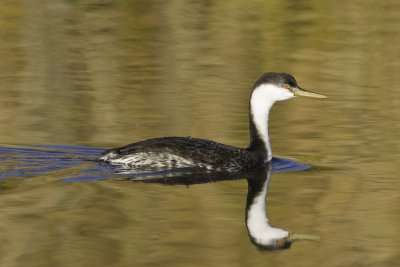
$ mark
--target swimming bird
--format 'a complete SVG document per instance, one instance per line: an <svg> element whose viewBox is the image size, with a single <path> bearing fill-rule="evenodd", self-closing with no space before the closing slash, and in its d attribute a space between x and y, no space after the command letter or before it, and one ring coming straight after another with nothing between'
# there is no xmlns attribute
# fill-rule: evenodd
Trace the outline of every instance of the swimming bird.
<svg viewBox="0 0 400 267"><path fill-rule="evenodd" d="M268 119L270 110L275 102L289 99L297 96L301 96L319 98L326 98L326 96L308 91L299 87L295 79L292 75L285 73L268 72L262 75L255 83L250 97L249 110L250 143L247 148L241 148L223 144L210 140L188 137L166 137L154 138L130 144L125 146L104 151L98 160L115 165L122 165L129 168L140 170L168 170L186 168L196 170L219 171L225 171L230 172L250 169L262 166L271 161L272 157L272 152L268 132Z"/></svg>

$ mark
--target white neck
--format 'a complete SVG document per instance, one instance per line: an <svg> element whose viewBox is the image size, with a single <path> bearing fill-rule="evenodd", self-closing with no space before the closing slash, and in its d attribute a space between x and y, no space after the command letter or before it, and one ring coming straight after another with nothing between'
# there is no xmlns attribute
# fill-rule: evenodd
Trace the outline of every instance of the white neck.
<svg viewBox="0 0 400 267"><path fill-rule="evenodd" d="M253 93L251 100L251 111L253 116L253 120L256 130L261 138L265 146L266 150L268 154L267 159L269 162L272 158L272 151L269 139L268 126L269 112L273 104L274 103L264 103L264 101L260 101L260 98L257 93Z"/></svg>
<svg viewBox="0 0 400 267"><path fill-rule="evenodd" d="M257 131L265 146L266 150L268 154L267 159L269 162L272 158L272 152L270 142L269 140L268 127L269 112L275 102L278 101L288 99L294 96L291 92L283 88L273 84L261 84L253 90L251 97L250 104L250 111L252 114L254 124Z"/></svg>
<svg viewBox="0 0 400 267"><path fill-rule="evenodd" d="M266 199L268 190L268 186L270 177L270 173L268 173L267 179L262 189L257 196L255 196L251 205L248 209L247 220L246 224L249 231L250 236L259 244L264 245L269 245L275 241L286 237L290 234L288 232L282 229L273 227L269 224L269 221L266 212Z"/></svg>

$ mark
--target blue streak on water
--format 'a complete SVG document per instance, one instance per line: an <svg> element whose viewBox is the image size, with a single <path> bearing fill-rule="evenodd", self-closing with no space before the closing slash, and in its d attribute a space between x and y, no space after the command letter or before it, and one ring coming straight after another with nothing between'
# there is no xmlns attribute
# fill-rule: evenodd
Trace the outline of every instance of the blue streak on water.
<svg viewBox="0 0 400 267"><path fill-rule="evenodd" d="M4 146L0 147L0 180L10 178L33 178L51 174L57 175L56 171L64 171L62 181L67 182L82 182L125 177L123 174L118 174L118 167L108 165L96 162L96 158L104 149L98 148L75 146L47 145L31 145L26 147L16 146ZM309 170L311 166L306 164L283 158L278 158L274 157L272 161L272 173L278 173ZM134 178L148 176L168 174L172 171L159 171L157 172L135 173ZM65 177L68 173L71 170L71 177ZM80 172L76 175L77 170ZM181 171L189 171L187 170L178 170Z"/></svg>
<svg viewBox="0 0 400 267"><path fill-rule="evenodd" d="M36 177L56 171L64 170L82 164L91 162L95 165L94 159L103 149L73 146L42 146L34 145L36 146L22 147L0 147L0 168L5 171L0 171L0 179L4 179L8 178L17 177L21 178L26 177Z"/></svg>
<svg viewBox="0 0 400 267"><path fill-rule="evenodd" d="M292 160L283 158L274 157L272 160L272 173L282 173L286 172L303 171L313 168L309 165Z"/></svg>

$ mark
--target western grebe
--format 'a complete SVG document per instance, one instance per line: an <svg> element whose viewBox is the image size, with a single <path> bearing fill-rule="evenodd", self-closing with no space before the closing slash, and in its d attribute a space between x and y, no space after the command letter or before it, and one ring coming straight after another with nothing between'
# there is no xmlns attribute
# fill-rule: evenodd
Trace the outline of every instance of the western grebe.
<svg viewBox="0 0 400 267"><path fill-rule="evenodd" d="M292 75L285 73L278 73L270 72L262 75L254 84L250 99L249 111L250 131L250 145L246 148L240 148L231 146L208 140L189 137L165 137L149 139L118 148L107 150L99 157L99 160L115 165L123 165L133 169L139 169L164 170L185 168L215 171L236 171L249 169L261 166L272 160L272 154L268 131L268 118L270 110L275 102L292 98L296 96L302 96L318 98L326 98L325 96L301 89Z"/></svg>

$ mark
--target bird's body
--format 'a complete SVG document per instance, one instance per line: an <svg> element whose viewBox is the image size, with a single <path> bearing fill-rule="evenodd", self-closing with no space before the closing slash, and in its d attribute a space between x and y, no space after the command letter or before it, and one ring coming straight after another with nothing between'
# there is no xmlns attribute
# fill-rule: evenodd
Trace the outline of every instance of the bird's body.
<svg viewBox="0 0 400 267"><path fill-rule="evenodd" d="M258 155L249 150L231 146L208 140L188 137L160 137L138 142L123 147L105 151L101 159L107 161L120 165L126 165L141 169L166 169L189 168L197 168L216 171L238 171L251 168L262 165L265 160L262 155Z"/></svg>
<svg viewBox="0 0 400 267"><path fill-rule="evenodd" d="M155 138L130 144L126 146L105 151L100 157L99 160L116 165L123 165L132 169L145 170L166 170L182 168L189 168L216 171L239 171L261 166L268 162L272 159L272 153L268 133L268 118L270 109L275 102L288 99L298 95L321 98L325 96L309 92L299 88L293 76L285 73L266 73L259 78L254 85L250 100L250 109L249 113L250 127L250 145L246 148L240 148L231 146L208 140L188 137L167 137Z"/></svg>

